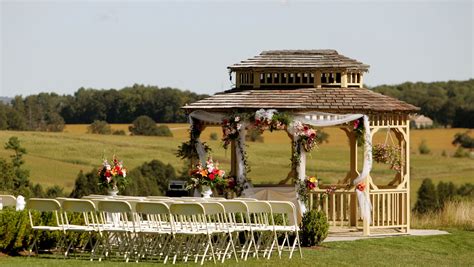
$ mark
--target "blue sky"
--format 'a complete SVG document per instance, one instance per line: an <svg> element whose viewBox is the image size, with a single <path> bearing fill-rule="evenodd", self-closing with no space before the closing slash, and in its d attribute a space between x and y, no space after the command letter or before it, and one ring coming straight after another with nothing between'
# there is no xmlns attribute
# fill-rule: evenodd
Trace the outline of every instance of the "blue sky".
<svg viewBox="0 0 474 267"><path fill-rule="evenodd" d="M0 43L1 58L0 75L0 96L26 95L45 91L70 95L80 87L119 88L136 83L176 87L209 94L229 88L227 66L269 49L335 49L345 55L371 65L370 71L365 78L365 83L371 86L409 81L461 80L474 77L473 62L473 1L415 1L342 2L338 1L299 2L293 1L259 2L181 2L177 3L156 1L137 2L91 1L0 1L1 22Z"/></svg>

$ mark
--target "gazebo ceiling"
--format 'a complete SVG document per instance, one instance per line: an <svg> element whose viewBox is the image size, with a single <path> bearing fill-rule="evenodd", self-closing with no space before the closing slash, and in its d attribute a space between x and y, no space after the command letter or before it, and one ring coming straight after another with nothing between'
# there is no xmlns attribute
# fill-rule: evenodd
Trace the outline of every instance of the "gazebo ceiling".
<svg viewBox="0 0 474 267"><path fill-rule="evenodd" d="M223 111L231 109L257 109L264 108L285 109L307 111L317 111L335 113L352 113L356 112L375 113L395 112L408 113L414 113L420 109L417 107L391 97L380 94L364 88L301 88L292 90L284 89L267 89L245 90L233 89L219 93L209 97L184 106L183 109L190 111L195 110L219 110Z"/></svg>
<svg viewBox="0 0 474 267"><path fill-rule="evenodd" d="M354 59L345 56L338 53L336 50L325 49L323 50L278 50L264 51L259 55L232 65L228 67L231 71L251 69L302 69L343 69L365 71L369 70L369 65L364 64Z"/></svg>

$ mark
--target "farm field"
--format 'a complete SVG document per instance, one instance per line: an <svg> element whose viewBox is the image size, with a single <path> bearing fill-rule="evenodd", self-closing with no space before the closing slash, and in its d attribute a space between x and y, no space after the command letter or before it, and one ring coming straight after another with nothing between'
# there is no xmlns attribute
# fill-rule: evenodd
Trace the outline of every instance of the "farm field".
<svg viewBox="0 0 474 267"><path fill-rule="evenodd" d="M101 135L87 134L87 125L67 125L63 133L0 131L0 143L4 144L10 136L17 136L29 153L25 156L26 166L30 171L31 181L45 186L60 185L67 192L72 189L76 177L80 170L87 172L101 164L102 155L110 158L114 153L122 159L126 167L131 169L147 161L157 159L174 166L177 171L181 170L185 163L174 155L179 144L188 139L188 124L168 124L173 133L174 137L156 137ZM474 159L452 158L456 148L450 144L455 133L465 131L465 129L432 129L428 130L411 130L412 200L415 201L416 191L424 178L430 178L436 183L440 181L452 181L456 184L474 182ZM251 169L249 176L255 184L264 183L276 183L285 178L289 170L291 148L289 139L284 131L270 133L264 132L264 143L248 143L248 152ZM329 135L329 143L325 143L308 155L307 166L308 175L316 175L326 183L331 183L345 177L349 163L349 150L344 132L336 128L324 128ZM223 149L219 140L210 140L210 134L214 132L221 136L221 127L208 127L202 134L202 140L208 143L212 149L213 157L219 161L223 170L229 170L230 152ZM391 180L394 174L385 164L374 164L372 177L383 184ZM432 152L428 155L419 155L417 146L425 139ZM386 134L382 132L376 134L374 143L384 142ZM128 124L114 124L111 128L128 130ZM1 149L0 157L7 159L11 152ZM362 153L359 159L360 169L362 164ZM442 156L443 150L447 156Z"/></svg>
<svg viewBox="0 0 474 267"><path fill-rule="evenodd" d="M316 249L303 248L303 260L296 253L290 261L284 253L281 260L274 254L270 260L258 259L251 259L244 263L231 260L226 260L222 266L274 266L278 265L291 266L472 266L474 262L472 255L472 248L474 244L474 232L454 230L448 235L430 236L404 236L385 238L379 238L353 241L324 243ZM53 259L43 256L39 258L33 257L29 258L23 257L0 257L0 265L7 266L43 266L47 267L56 266L99 266L156 266L158 263L125 263L117 260L113 261L108 260L101 262L91 262L86 259L66 259L60 258ZM187 264L177 264L174 266L197 266L189 263ZM213 263L207 262L203 266L220 266ZM416 256L413 255L416 250Z"/></svg>

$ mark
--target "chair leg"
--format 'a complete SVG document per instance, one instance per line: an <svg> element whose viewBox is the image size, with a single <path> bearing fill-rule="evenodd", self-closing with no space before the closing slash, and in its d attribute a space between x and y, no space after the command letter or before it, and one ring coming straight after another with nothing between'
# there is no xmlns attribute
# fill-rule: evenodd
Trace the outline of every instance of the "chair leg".
<svg viewBox="0 0 474 267"><path fill-rule="evenodd" d="M38 231L34 231L35 235L34 233L34 238L31 246L30 247L28 257L30 257L34 248L35 248L37 241L38 235ZM38 250L36 247L36 254L38 257Z"/></svg>

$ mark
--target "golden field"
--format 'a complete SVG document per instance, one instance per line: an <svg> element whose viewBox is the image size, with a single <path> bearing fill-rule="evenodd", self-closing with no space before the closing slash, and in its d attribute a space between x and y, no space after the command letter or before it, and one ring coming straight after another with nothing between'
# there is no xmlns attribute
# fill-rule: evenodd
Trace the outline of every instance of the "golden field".
<svg viewBox="0 0 474 267"><path fill-rule="evenodd" d="M174 137L160 137L97 135L87 133L87 125L67 125L63 133L28 132L0 131L0 143L4 143L12 136L17 136L29 153L25 156L26 166L30 171L32 181L46 186L61 185L67 192L72 189L76 176L80 170L87 172L100 164L103 156L111 157L114 153L121 158L130 170L146 161L157 159L174 166L177 171L182 169L185 163L174 155L179 144L188 139L188 124L167 124L173 132ZM440 181L452 181L456 184L474 182L474 159L453 158L452 155L456 149L451 143L455 133L464 132L466 129L432 129L428 130L411 130L412 200L415 200L416 191L424 178L430 178L436 183ZM276 183L286 177L290 164L290 140L284 131L272 132L264 132L264 143L247 143L251 172L249 176L254 183ZM336 128L324 128L329 135L329 143L325 143L308 155L307 174L316 174L326 183L334 182L345 177L349 163L349 151L347 139L343 131ZM210 134L214 132L221 136L221 127L208 127L202 134L202 140L208 143L213 150L213 157L219 161L222 169L229 170L230 152L223 149L219 140L215 141L210 140ZM372 176L375 180L383 184L389 181L395 175L386 165L375 163ZM419 155L418 146L424 138L432 152L428 155ZM386 135L383 131L375 135L374 143L384 142ZM114 124L111 129L128 131L128 124ZM11 152L1 149L0 157L7 159ZM359 166L362 166L362 157L359 157ZM443 150L447 156L442 156Z"/></svg>

